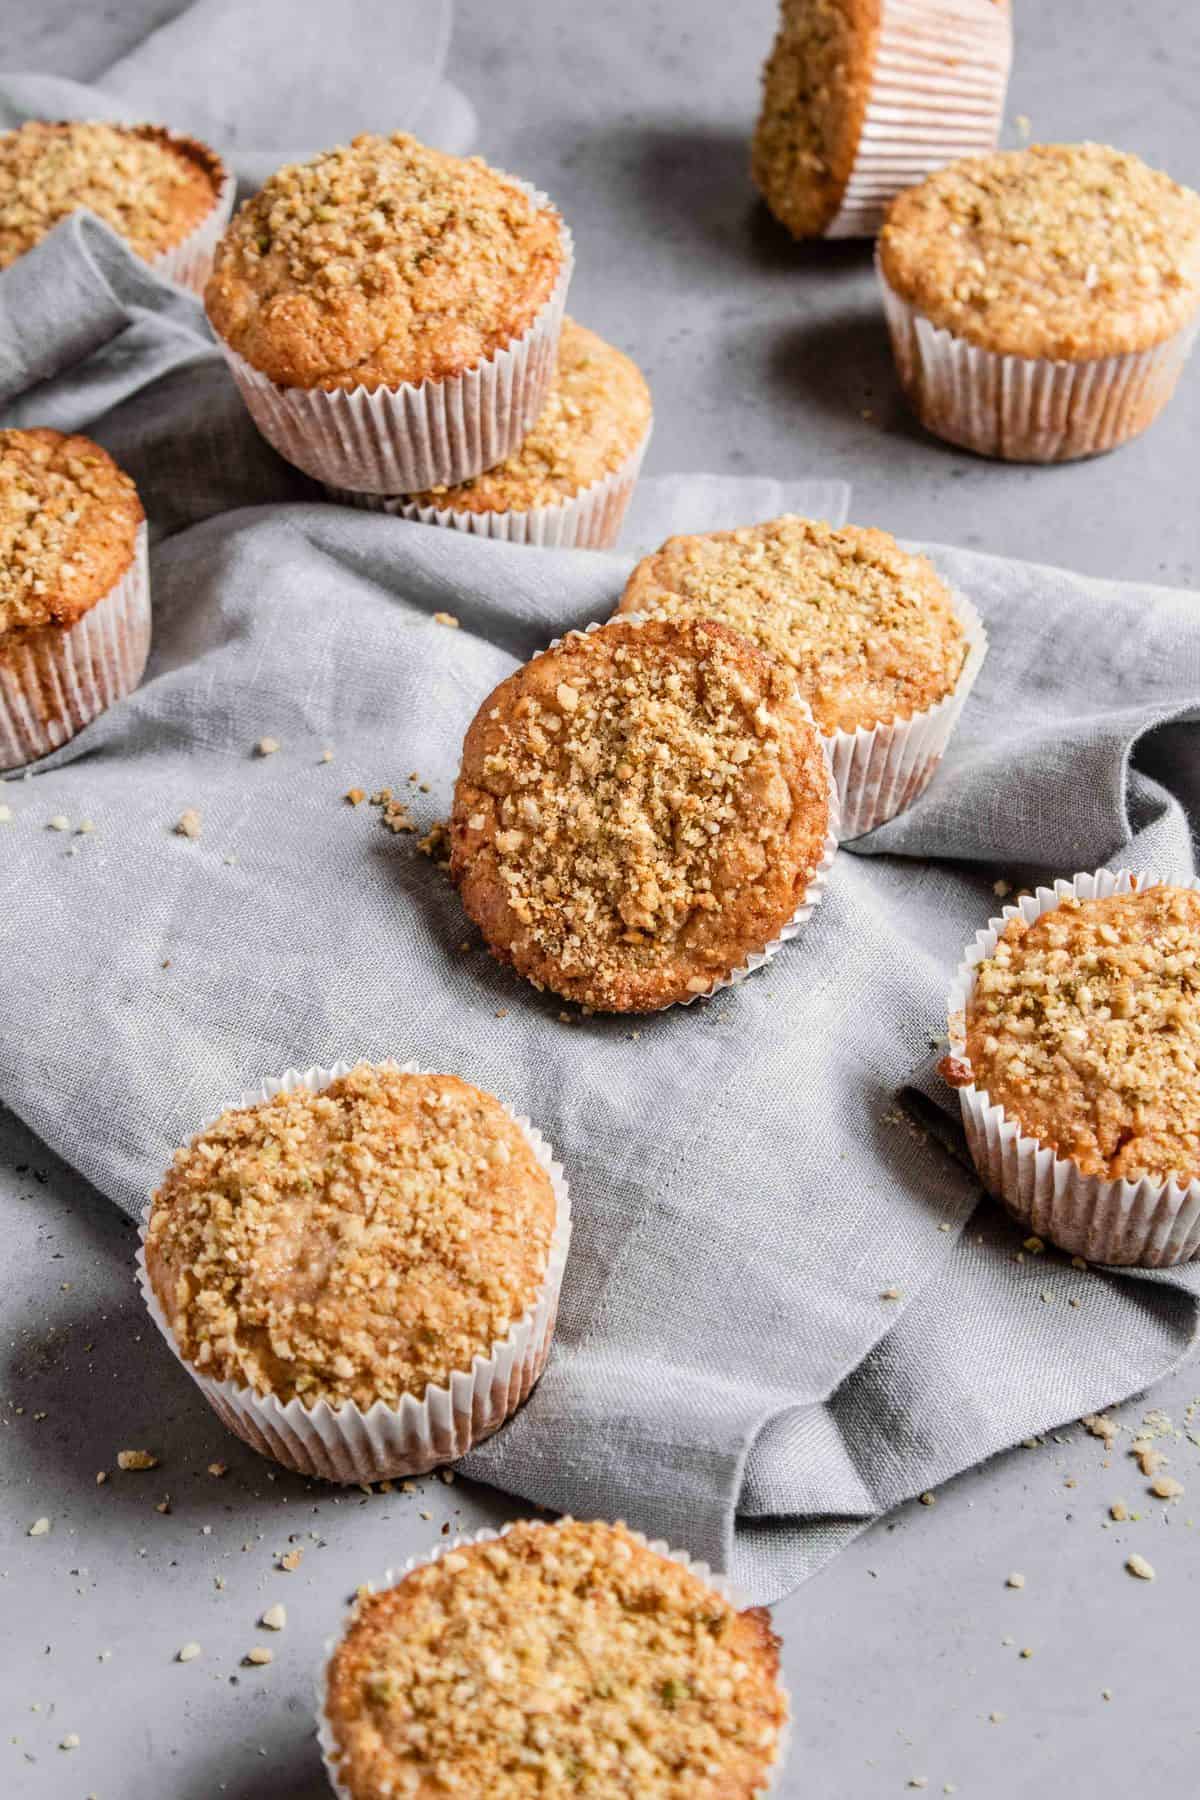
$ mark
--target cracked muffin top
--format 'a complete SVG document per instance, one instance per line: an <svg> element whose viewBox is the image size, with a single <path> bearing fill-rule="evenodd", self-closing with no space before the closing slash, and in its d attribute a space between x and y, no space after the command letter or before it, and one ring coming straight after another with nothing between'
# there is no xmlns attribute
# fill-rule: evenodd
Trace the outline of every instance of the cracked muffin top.
<svg viewBox="0 0 1200 1800"><path fill-rule="evenodd" d="M981 962L965 1016L966 1064L951 1056L944 1071L956 1086L972 1082L1019 1123L1023 1132L1076 1164L1086 1176L1189 1180L1200 1178L1200 893L1160 884L1098 900L1067 899L1029 925L1010 918L992 956Z"/></svg>
<svg viewBox="0 0 1200 1800"><path fill-rule="evenodd" d="M1094 143L1033 146L952 163L893 201L879 240L880 265L890 287L934 323L993 353L1071 361L1148 349L1164 341L1189 320L1200 304L1200 196L1128 153Z"/></svg>
<svg viewBox="0 0 1200 1800"><path fill-rule="evenodd" d="M515 452L499 465L459 485L439 487L408 497L417 504L456 511L485 512L529 509L561 503L619 469L646 436L652 417L650 392L634 361L593 333L566 317L559 342L557 372L541 415Z"/></svg>
<svg viewBox="0 0 1200 1800"><path fill-rule="evenodd" d="M70 627L102 599L131 565L144 513L133 482L102 448L86 437L39 429L0 431L0 640L43 627Z"/></svg>
<svg viewBox="0 0 1200 1800"><path fill-rule="evenodd" d="M852 730L907 719L950 695L962 670L968 648L948 590L927 558L905 552L886 531L849 526L838 529L787 514L761 525L669 540L635 567L620 601L619 612L678 617L710 616L737 630L796 673L801 691L822 731Z"/></svg>
<svg viewBox="0 0 1200 1800"><path fill-rule="evenodd" d="M363 1595L327 1669L326 1710L338 1780L356 1800L389 1794L419 1800L447 1794L508 1800L555 1794L636 1795L642 1800L746 1800L765 1791L781 1749L788 1702L778 1683L779 1644L764 1608L739 1611L698 1575L654 1550L623 1526L565 1520L552 1524L519 1523L495 1540L458 1546L383 1591Z"/></svg>
<svg viewBox="0 0 1200 1800"><path fill-rule="evenodd" d="M0 268L6 267L36 244L63 219L82 208L88 208L121 235L146 261L180 244L213 210L226 172L219 158L206 146L151 125L125 126L87 122L52 123L32 121L0 136Z"/></svg>
<svg viewBox="0 0 1200 1800"><path fill-rule="evenodd" d="M420 1396L489 1351L533 1304L546 1272L556 1219L555 1192L526 1135L496 1098L451 1075L410 1075L390 1066L361 1064L316 1095L304 1090L228 1111L177 1154L153 1202L145 1239L147 1271L181 1354L199 1373L288 1400L398 1404L405 1393Z"/></svg>
<svg viewBox="0 0 1200 1800"><path fill-rule="evenodd" d="M428 148L404 133L386 137L363 135L308 162L282 168L236 213L219 246L204 301L213 326L235 352L279 385L335 390L413 384L464 372L527 331L555 289L566 255L561 219L553 206L538 204L516 180L492 169L478 157L464 159Z"/></svg>
<svg viewBox="0 0 1200 1800"><path fill-rule="evenodd" d="M507 678L482 705L467 735L451 818L451 873L492 951L538 985L604 1011L650 1011L705 992L773 940L798 908L821 858L830 817L830 782L820 738L789 674L740 635L706 618L638 623L619 618L591 632L572 634Z"/></svg>

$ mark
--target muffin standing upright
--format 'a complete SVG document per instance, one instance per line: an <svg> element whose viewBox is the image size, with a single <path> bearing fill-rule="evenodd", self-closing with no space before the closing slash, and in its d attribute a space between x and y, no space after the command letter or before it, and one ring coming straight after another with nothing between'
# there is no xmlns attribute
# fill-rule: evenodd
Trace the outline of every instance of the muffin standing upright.
<svg viewBox="0 0 1200 1800"><path fill-rule="evenodd" d="M926 558L905 552L887 532L851 526L840 528L787 515L757 526L672 539L636 566L621 597L619 613L675 618L711 617L738 631L794 674L799 690L824 738L840 799L840 836L857 837L909 806L931 781L983 659L987 637L971 603L946 587Z"/></svg>
<svg viewBox="0 0 1200 1800"><path fill-rule="evenodd" d="M368 136L276 173L236 215L220 245L206 295L206 308L249 409L263 434L296 466L338 488L395 495L463 481L506 458L539 417L552 377L572 257L571 236L549 200L477 159L454 158L398 133L388 138Z"/></svg>
<svg viewBox="0 0 1200 1800"><path fill-rule="evenodd" d="M508 541L546 546L604 548L615 542L648 443L652 421L651 397L645 379L630 358L568 317L559 340L557 369L546 403L531 431L504 462L463 483L396 498L335 492L337 498L409 519Z"/></svg>
<svg viewBox="0 0 1200 1800"><path fill-rule="evenodd" d="M148 655L151 625L145 522L134 483L99 446L84 437L36 429L0 431L0 769L14 768L55 750L138 683Z"/></svg>
<svg viewBox="0 0 1200 1800"><path fill-rule="evenodd" d="M6 267L77 210L87 208L118 232L156 271L201 293L210 271L216 242L230 215L235 195L235 179L217 154L202 143L154 125L125 126L83 121L57 123L33 121L0 136L0 268Z"/></svg>
<svg viewBox="0 0 1200 1800"><path fill-rule="evenodd" d="M878 268L899 377L914 409L929 431L980 454L1039 463L1068 460L1113 448L1144 430L1167 404L1193 345L1200 316L1200 197L1126 152L1087 144L1038 146L955 163L894 201L879 239Z"/></svg>
<svg viewBox="0 0 1200 1800"><path fill-rule="evenodd" d="M534 1387L547 1358L570 1233L570 1208L563 1174L539 1134L490 1095L453 1076L363 1063L268 1082L254 1099L224 1113L177 1154L154 1200L144 1230L143 1291L157 1324L226 1424L255 1448L302 1472L349 1483L417 1473L460 1456L504 1422Z"/></svg>
<svg viewBox="0 0 1200 1800"><path fill-rule="evenodd" d="M363 1592L324 1672L319 1740L339 1800L442 1793L510 1800L533 1794L636 1794L640 1800L750 1800L769 1791L786 1749L788 1699L779 1679L779 1643L764 1608L739 1609L726 1582L707 1569L618 1525L567 1520L523 1523L438 1550L380 1590Z"/></svg>
<svg viewBox="0 0 1200 1800"><path fill-rule="evenodd" d="M762 105L753 144L752 174L773 214L798 238L874 235L891 198L949 160L994 147L999 133L1012 50L1012 24L1008 0L781 0L778 34L764 71Z"/></svg>

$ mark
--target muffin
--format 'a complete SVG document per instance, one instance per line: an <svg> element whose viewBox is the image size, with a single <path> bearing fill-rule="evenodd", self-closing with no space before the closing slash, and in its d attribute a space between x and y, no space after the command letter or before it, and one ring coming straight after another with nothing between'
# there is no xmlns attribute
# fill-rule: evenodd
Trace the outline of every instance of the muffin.
<svg viewBox="0 0 1200 1800"><path fill-rule="evenodd" d="M768 1792L784 1754L789 1702L779 1680L779 1643L765 1608L738 1610L723 1580L619 1524L585 1523L567 1518L555 1523L527 1522L438 1550L381 1591L363 1593L326 1667L320 1737L331 1781L342 1800L440 1793L514 1800L535 1794L637 1795L639 1800L746 1800Z"/></svg>
<svg viewBox="0 0 1200 1800"><path fill-rule="evenodd" d="M225 1112L175 1155L144 1226L143 1289L157 1324L225 1422L255 1448L302 1472L350 1482L416 1473L458 1456L499 1426L532 1390L546 1360L569 1235L569 1206L562 1174L540 1136L491 1096L456 1077L389 1065L342 1066L268 1083L252 1101Z"/></svg>
<svg viewBox="0 0 1200 1800"><path fill-rule="evenodd" d="M1146 429L1168 401L1194 341L1200 304L1200 197L1132 156L1100 144L1036 146L955 163L893 201L880 237L877 262L900 381L915 411L929 431L979 454L1019 461L1057 462L1109 450Z"/></svg>
<svg viewBox="0 0 1200 1800"><path fill-rule="evenodd" d="M202 293L211 265L215 243L230 214L236 183L219 156L206 145L154 125L129 126L80 121L55 123L32 121L0 136L0 268L7 267L71 214L86 207L125 239L134 251L163 275Z"/></svg>
<svg viewBox="0 0 1200 1800"><path fill-rule="evenodd" d="M752 175L770 210L796 238L875 235L891 198L954 158L993 148L999 135L1012 51L1012 20L1007 0L781 0L778 34L764 71L762 105L753 144Z"/></svg>
<svg viewBox="0 0 1200 1800"><path fill-rule="evenodd" d="M950 1054L941 1071L959 1091L968 1139L984 1184L1032 1231L1091 1261L1158 1266L1200 1256L1200 896L1195 881L1173 886L1146 877L1102 871L1025 898L979 934L961 969L950 999Z"/></svg>
<svg viewBox="0 0 1200 1800"><path fill-rule="evenodd" d="M859 836L904 809L924 790L936 769L985 653L986 639L974 608L946 587L926 558L905 552L888 533L873 528L831 526L787 515L758 526L671 539L635 567L619 603L619 613L685 618L710 617L736 629L793 672L827 746L839 792L842 839Z"/></svg>
<svg viewBox="0 0 1200 1800"><path fill-rule="evenodd" d="M16 767L52 752L138 684L148 655L151 625L145 522L135 484L100 447L85 437L43 429L0 431L0 770Z"/></svg>
<svg viewBox="0 0 1200 1800"><path fill-rule="evenodd" d="M207 312L255 422L282 455L319 480L355 491L398 494L464 481L507 458L539 417L551 381L572 256L570 235L547 198L475 158L455 158L399 132L387 138L365 134L306 163L284 167L236 215L220 244L206 295Z"/></svg>
<svg viewBox="0 0 1200 1800"><path fill-rule="evenodd" d="M831 784L819 737L790 677L744 637L708 620L618 621L564 638L510 676L483 703L466 736L450 822L452 878L494 955L542 988L606 1012L646 1012L707 994L759 966L783 938L792 937L819 898L831 852Z"/></svg>
<svg viewBox="0 0 1200 1800"><path fill-rule="evenodd" d="M546 404L529 434L503 463L463 483L396 498L333 491L334 497L409 519L509 541L547 546L605 548L615 543L649 438L652 419L651 397L645 379L631 359L568 317L559 340L557 370Z"/></svg>

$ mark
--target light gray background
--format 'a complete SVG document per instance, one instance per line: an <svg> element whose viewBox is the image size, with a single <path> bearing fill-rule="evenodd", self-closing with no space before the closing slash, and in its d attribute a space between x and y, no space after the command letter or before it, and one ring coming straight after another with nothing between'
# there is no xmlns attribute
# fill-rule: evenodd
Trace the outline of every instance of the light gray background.
<svg viewBox="0 0 1200 1800"><path fill-rule="evenodd" d="M230 1442L141 1316L129 1278L133 1230L11 1121L0 1116L0 1466L4 1497L0 1521L0 1793L109 1800L310 1799L325 1792L309 1727L311 1669L347 1593L439 1534L507 1516L498 1496L429 1479L413 1495L340 1496L279 1473ZM639 358L654 385L658 423L649 467L846 476L855 486L854 518L923 536L1111 575L1195 582L1198 373L1149 437L1108 460L1059 470L1010 469L951 454L908 423L892 378L865 248L793 248L754 207L744 169L759 63L771 36L774 0L595 0L594 6L461 0L450 71L480 110L480 149L550 190L572 220L580 255L572 308ZM853 1800L903 1793L912 1777L978 1800L1043 1799L1072 1787L1094 1800L1146 1791L1172 1799L1194 1793L1198 1728L1193 1698L1200 1564L1190 1518L1200 1487L1200 1449L1186 1437L1165 1446L1189 1493L1170 1511L1150 1498L1123 1441L1112 1455L1073 1426L1043 1446L1013 1452L870 1532L776 1612L798 1719L787 1795ZM1009 111L1043 137L1096 136L1132 148L1200 186L1200 35L1188 0L1154 0L1136 11L1117 0L1017 2L1019 46ZM174 5L141 0L82 10L72 0L2 1L0 39L4 63L91 78ZM1131 1427L1153 1403L1183 1426L1199 1370L1123 1411ZM115 1472L120 1447L151 1447L162 1466L148 1475ZM1133 1547L1152 1559L1158 1581L1135 1583L1121 1566ZM257 1630L256 1617L277 1598L290 1612L282 1635ZM295 1574L273 1567L294 1533L307 1552ZM1106 1507L1119 1496L1143 1517L1106 1529ZM239 1666L254 1643L275 1651L269 1669ZM171 1658L191 1638L204 1654L184 1667ZM51 1533L29 1540L27 1526L45 1514ZM1020 1593L1004 1587L1011 1569L1028 1577ZM221 1481L205 1473L214 1457L230 1464Z"/></svg>

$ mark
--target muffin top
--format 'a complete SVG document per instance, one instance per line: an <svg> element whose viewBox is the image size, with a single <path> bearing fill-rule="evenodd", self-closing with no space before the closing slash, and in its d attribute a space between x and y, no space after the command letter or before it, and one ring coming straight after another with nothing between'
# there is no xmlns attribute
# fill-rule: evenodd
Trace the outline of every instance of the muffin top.
<svg viewBox="0 0 1200 1800"><path fill-rule="evenodd" d="M886 531L850 526L840 528L787 515L764 524L704 535L674 537L635 567L620 601L619 612L716 618L739 631L796 672L800 689L822 731L852 730L908 718L947 696L955 686L968 651L963 630L954 613L950 593L926 558L904 552Z"/></svg>
<svg viewBox="0 0 1200 1800"><path fill-rule="evenodd" d="M205 1375L289 1400L397 1404L405 1392L420 1396L489 1351L533 1304L546 1271L557 1211L553 1189L526 1136L496 1099L451 1075L407 1075L392 1067L362 1064L315 1096L303 1090L225 1113L178 1154L154 1200L146 1237L147 1271L183 1358Z"/></svg>
<svg viewBox="0 0 1200 1800"><path fill-rule="evenodd" d="M650 1011L704 992L773 939L799 906L822 854L830 814L829 779L820 741L789 676L753 645L717 622L688 619L638 623L617 619L593 632L572 634L506 679L482 705L467 735L451 820L451 873L493 952L536 983L587 1005L613 1011Z"/></svg>
<svg viewBox="0 0 1200 1800"><path fill-rule="evenodd" d="M1189 1180L1200 1177L1200 893L1164 885L1098 900L1067 900L1028 926L1018 916L1009 921L992 956L981 963L966 1014L966 1058L971 1068L949 1070L960 1086L970 1079L1019 1124L1023 1132L1071 1160L1088 1176Z"/></svg>
<svg viewBox="0 0 1200 1800"><path fill-rule="evenodd" d="M482 512L529 509L566 500L618 469L644 438L651 422L651 398L645 379L632 360L593 333L567 317L559 341L557 372L542 414L513 455L495 467L459 485L438 487L409 497L418 504L457 511Z"/></svg>
<svg viewBox="0 0 1200 1800"><path fill-rule="evenodd" d="M1130 155L1100 144L1034 146L955 162L893 200L878 244L882 270L890 286L932 322L994 353L1071 361L1143 350L1163 342L1189 319L1200 302L1200 196Z"/></svg>
<svg viewBox="0 0 1200 1800"><path fill-rule="evenodd" d="M526 331L550 296L565 262L561 218L551 206L538 207L518 183L475 158L462 159L425 146L398 132L389 138L363 135L308 162L284 167L237 212L220 244L204 300L215 330L247 361L280 385L333 389L373 388L447 377L473 367Z"/></svg>
<svg viewBox="0 0 1200 1800"><path fill-rule="evenodd" d="M40 428L0 430L0 639L46 626L70 627L104 597L132 563L143 513L134 483L103 449L85 437Z"/></svg>
<svg viewBox="0 0 1200 1800"><path fill-rule="evenodd" d="M779 1749L788 1706L778 1683L779 1646L764 1608L739 1612L700 1577L654 1551L623 1526L565 1520L554 1524L519 1523L497 1540L458 1546L381 1593L364 1595L330 1663L325 1701L338 1779L356 1800L386 1794L423 1798L450 1793L506 1800L553 1794L637 1795L639 1800L746 1800L766 1789Z"/></svg>
<svg viewBox="0 0 1200 1800"><path fill-rule="evenodd" d="M212 212L225 173L220 159L205 146L150 125L128 126L84 122L54 123L32 121L0 136L0 268L7 266L35 245L59 222L81 208L88 208L114 229L147 261L179 244Z"/></svg>

